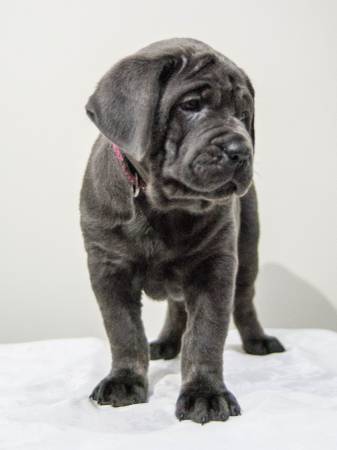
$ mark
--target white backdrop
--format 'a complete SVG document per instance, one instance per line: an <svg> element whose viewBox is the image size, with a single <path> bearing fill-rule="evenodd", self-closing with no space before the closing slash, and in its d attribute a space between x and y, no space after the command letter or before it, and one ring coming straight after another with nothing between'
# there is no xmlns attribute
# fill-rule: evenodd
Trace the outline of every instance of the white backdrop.
<svg viewBox="0 0 337 450"><path fill-rule="evenodd" d="M118 59L155 40L183 36L201 39L228 56L247 71L256 87L257 131L256 181L259 194L262 230L261 251L261 270L258 286L258 305L265 325L283 327L323 327L337 330L336 216L336 121L337 115L336 2L327 0L305 1L238 0L224 1L173 0L167 1L86 1L60 0L56 2L7 0L0 4L1 98L1 174L0 178L1 214L1 315L0 341L9 342L59 337L103 335L101 320L89 283L79 223L78 199L84 167L97 131L85 115L84 106L98 79ZM159 329L165 305L144 300L144 313L149 337L153 337Z"/></svg>

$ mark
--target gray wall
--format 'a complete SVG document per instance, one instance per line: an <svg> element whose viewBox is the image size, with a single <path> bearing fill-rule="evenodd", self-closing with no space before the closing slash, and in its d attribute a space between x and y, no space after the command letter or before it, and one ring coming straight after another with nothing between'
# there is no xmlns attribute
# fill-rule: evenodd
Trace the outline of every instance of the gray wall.
<svg viewBox="0 0 337 450"><path fill-rule="evenodd" d="M261 271L258 286L258 304L264 324L275 327L316 327L337 329L336 209L329 206L336 203L336 78L336 1L214 1L202 2L197 0L161 2L151 0L139 2L123 1L3 1L0 21L1 83L1 174L0 178L1 214L1 312L0 342L9 342L71 336L103 335L101 321L89 284L79 226L78 197L82 176L91 145L97 133L85 115L84 106L98 79L113 62L154 40L175 36L190 36L204 40L233 59L250 74L257 91L257 145L256 180L259 193L262 229L261 252ZM149 336L154 336L159 328L164 309L164 304L145 302L144 312Z"/></svg>

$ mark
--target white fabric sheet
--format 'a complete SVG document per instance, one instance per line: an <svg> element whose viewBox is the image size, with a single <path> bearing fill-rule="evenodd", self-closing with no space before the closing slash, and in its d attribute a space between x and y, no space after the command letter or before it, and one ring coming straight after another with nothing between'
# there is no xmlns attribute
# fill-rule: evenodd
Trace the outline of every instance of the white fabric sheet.
<svg viewBox="0 0 337 450"><path fill-rule="evenodd" d="M337 450L337 333L320 330L269 330L270 334L278 336L287 348L287 353L264 356L251 356L242 352L237 332L232 331L229 336L224 355L224 372L227 385L237 397L243 410L242 416L231 418L226 423L212 423L202 426L189 421L179 422L175 419L174 408L180 385L179 360L152 362L150 368L150 403L119 408L97 407L88 400L88 395L99 380L109 371L109 353L106 343L95 338L56 340L29 343L0 345L0 450L22 449L27 450L61 450L142 449L155 450L192 449L307 450Z"/></svg>

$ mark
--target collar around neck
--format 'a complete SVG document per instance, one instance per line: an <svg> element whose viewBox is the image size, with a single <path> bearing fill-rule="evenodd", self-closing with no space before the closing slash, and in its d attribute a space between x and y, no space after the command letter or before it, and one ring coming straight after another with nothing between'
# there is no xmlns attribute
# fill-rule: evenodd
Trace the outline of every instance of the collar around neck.
<svg viewBox="0 0 337 450"><path fill-rule="evenodd" d="M112 143L111 145L114 153L120 164L122 170L128 181L133 187L134 197L138 196L141 190L145 191L148 176L144 170L133 158L122 153L122 150L116 144Z"/></svg>

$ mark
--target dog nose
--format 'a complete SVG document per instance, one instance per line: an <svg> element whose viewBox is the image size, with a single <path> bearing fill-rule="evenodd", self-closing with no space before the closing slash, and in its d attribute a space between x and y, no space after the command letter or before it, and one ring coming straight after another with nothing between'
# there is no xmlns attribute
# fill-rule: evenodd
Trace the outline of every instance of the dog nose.
<svg viewBox="0 0 337 450"><path fill-rule="evenodd" d="M244 142L238 141L235 140L230 142L223 147L223 149L225 153L231 162L239 166L245 164L250 158L250 152L249 148Z"/></svg>

